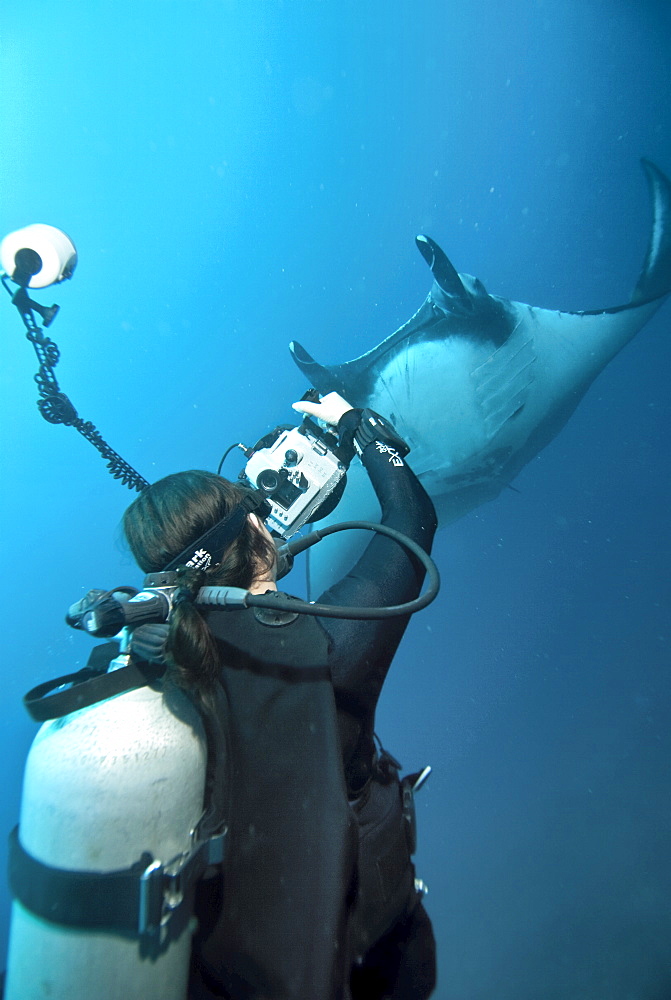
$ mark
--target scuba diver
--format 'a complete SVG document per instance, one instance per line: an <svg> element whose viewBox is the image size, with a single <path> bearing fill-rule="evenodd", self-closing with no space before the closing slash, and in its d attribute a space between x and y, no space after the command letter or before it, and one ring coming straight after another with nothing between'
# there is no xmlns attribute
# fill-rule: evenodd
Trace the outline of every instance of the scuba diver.
<svg viewBox="0 0 671 1000"><path fill-rule="evenodd" d="M250 607L236 612L195 601L202 587L228 585L271 595L277 592L277 548L264 523L263 501L248 488L211 473L194 471L173 474L146 488L124 513L124 531L131 551L144 573L157 573L180 565L179 588L157 649L152 625L136 630L133 646L136 656L166 660L171 680L189 691L208 723L210 796L223 797L228 829L223 871L200 882L195 905L198 927L193 942L190 999L225 997L231 1000L425 1000L435 986L435 941L413 865L412 786L399 776L400 764L376 742L374 730L376 703L410 615L374 620L358 620L291 614L284 602L278 610ZM409 450L387 422L370 411L354 409L334 392L317 402L299 402L293 407L335 428L341 449L360 456L379 499L383 524L399 530L429 553L437 524L433 504L403 458ZM319 598L319 604L359 606L397 604L413 600L420 593L425 571L421 561L386 535L375 534L351 572ZM210 545L197 547L207 531ZM223 526L213 543L211 528ZM151 637L143 654L143 631Z"/></svg>

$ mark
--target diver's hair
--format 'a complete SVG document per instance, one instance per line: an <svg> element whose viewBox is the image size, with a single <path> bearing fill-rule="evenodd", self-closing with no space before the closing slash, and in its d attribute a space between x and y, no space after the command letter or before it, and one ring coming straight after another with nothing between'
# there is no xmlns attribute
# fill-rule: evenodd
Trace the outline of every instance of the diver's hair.
<svg viewBox="0 0 671 1000"><path fill-rule="evenodd" d="M125 511L123 518L124 534L137 563L145 573L159 572L210 528L229 515L249 491L242 485L232 483L214 473L194 470L170 475L147 487ZM180 585L175 597L166 649L171 676L181 686L194 689L206 698L213 691L219 672L219 663L215 641L194 600L201 586L231 586L248 589L254 579L272 567L276 554L273 544L245 518L241 532L226 549L220 563L206 569L186 568L180 572Z"/></svg>

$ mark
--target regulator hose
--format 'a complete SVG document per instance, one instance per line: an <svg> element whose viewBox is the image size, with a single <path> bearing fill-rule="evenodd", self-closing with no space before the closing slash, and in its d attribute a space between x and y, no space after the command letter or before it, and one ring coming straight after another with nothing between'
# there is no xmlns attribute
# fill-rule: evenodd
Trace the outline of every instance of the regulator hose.
<svg viewBox="0 0 671 1000"><path fill-rule="evenodd" d="M398 530L385 525L367 521L347 521L316 529L309 534L290 541L279 549L278 556L293 563L293 557L309 548L329 535L345 530L359 529L372 531L386 535L410 551L424 566L428 579L428 586L424 593L415 599L406 603L381 607L352 607L306 602L281 593L263 594L251 594L239 588L227 587L205 587L200 590L197 597L197 603L227 607L257 607L322 617L358 620L375 620L412 614L424 608L434 600L440 588L440 577L435 563L419 544Z"/></svg>

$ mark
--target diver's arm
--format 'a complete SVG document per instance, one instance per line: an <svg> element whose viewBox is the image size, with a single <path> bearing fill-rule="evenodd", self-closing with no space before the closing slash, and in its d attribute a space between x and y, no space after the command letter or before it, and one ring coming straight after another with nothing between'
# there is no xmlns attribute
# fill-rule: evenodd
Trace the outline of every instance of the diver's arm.
<svg viewBox="0 0 671 1000"><path fill-rule="evenodd" d="M372 411L352 408L349 403L336 393L330 393L317 402L303 401L293 404L295 409L322 420L336 428L342 453L351 455L358 454L369 476L381 507L382 523L403 532L429 552L437 525L435 510L430 499L403 457L408 450L391 425ZM400 604L411 600L419 594L425 573L422 564L398 543L386 536L375 534L360 559L349 573L320 597L318 602L334 604L383 605ZM401 618L396 622L407 624L407 619Z"/></svg>
<svg viewBox="0 0 671 1000"><path fill-rule="evenodd" d="M410 536L428 552L437 526L435 511L432 502L411 470L403 460L409 449L388 422L372 411L354 408L337 393L333 392L324 396L317 402L302 400L292 405L299 412L306 413L330 425L336 430L341 450L353 457L355 453L360 457L370 477L381 508L383 524L397 528Z"/></svg>
<svg viewBox="0 0 671 1000"><path fill-rule="evenodd" d="M382 523L405 533L429 552L437 526L436 514L432 501L404 459L410 450L390 424L371 411L352 408L345 412L340 419L337 427L340 444L346 450L351 447L359 456L370 478L380 504Z"/></svg>
<svg viewBox="0 0 671 1000"><path fill-rule="evenodd" d="M351 794L362 787L370 775L374 754L373 731L376 705L389 668L409 620L409 615L374 621L320 619L330 639L329 663L335 691L347 784ZM375 534L353 569L319 598L320 603L361 606L398 604L412 600L419 594L425 574L424 567L404 548L387 536ZM360 457L380 502L383 523L405 533L429 552L437 524L432 502L408 465L389 441L373 439L362 448ZM359 425L362 411L350 411L341 418L337 429L344 445Z"/></svg>

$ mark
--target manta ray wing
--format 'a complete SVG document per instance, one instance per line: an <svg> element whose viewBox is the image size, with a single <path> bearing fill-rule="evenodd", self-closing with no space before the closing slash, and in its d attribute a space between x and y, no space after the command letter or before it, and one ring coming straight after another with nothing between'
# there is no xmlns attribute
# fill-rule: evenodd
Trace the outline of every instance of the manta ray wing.
<svg viewBox="0 0 671 1000"><path fill-rule="evenodd" d="M428 296L410 320L375 348L355 360L334 366L321 366L297 342L291 345L292 356L311 384L322 393L337 390L355 406L367 406L389 418L411 447L410 463L434 501L442 524L449 523L497 495L560 431L595 378L657 310L671 290L671 182L653 163L643 160L653 205L653 223L644 265L629 304L599 311L571 313L544 309L488 295L479 280L457 273L439 246L425 235L416 241L435 278ZM321 556L317 549L310 560L310 592L314 596L350 568L364 541L356 539L347 546L340 543ZM344 498L330 520L380 517L377 502L361 466L352 465Z"/></svg>

